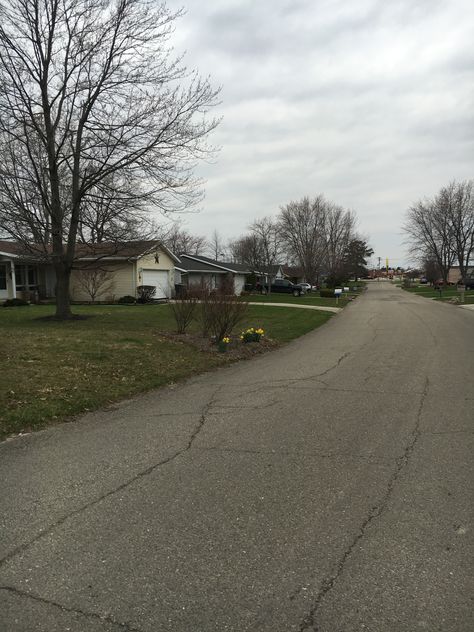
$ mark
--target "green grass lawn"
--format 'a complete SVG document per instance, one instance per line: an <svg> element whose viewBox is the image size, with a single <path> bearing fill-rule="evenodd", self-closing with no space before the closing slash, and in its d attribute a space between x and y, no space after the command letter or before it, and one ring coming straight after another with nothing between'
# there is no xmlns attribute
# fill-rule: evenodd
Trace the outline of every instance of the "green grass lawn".
<svg viewBox="0 0 474 632"><path fill-rule="evenodd" d="M174 331L174 320L168 305L154 306L75 306L73 311L78 315L91 316L87 319L62 322L38 319L54 314L54 306L34 306L11 308L0 308L0 335L3 353L0 386L0 437L40 428L65 418L189 376L229 362L227 355L208 351L200 351L195 346L165 337L163 333ZM299 336L321 325L331 317L331 313L250 306L246 320L238 329L248 326L263 327L268 337L282 343Z"/></svg>
<svg viewBox="0 0 474 632"><path fill-rule="evenodd" d="M427 298L444 301L449 300L455 297L460 298L460 294L455 286L451 286L441 291L441 297L439 291L428 285L420 285L415 287L404 288L404 290ZM474 290L469 290L465 292L465 303L470 304L474 303Z"/></svg>

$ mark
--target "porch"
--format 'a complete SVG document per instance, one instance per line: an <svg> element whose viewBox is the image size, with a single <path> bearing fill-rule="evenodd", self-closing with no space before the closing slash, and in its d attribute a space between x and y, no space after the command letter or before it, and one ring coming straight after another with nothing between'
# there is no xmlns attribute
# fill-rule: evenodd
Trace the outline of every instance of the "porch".
<svg viewBox="0 0 474 632"><path fill-rule="evenodd" d="M0 252L0 302L4 302L5 300L17 298L34 302L54 295L54 286L53 271L48 267L37 263L24 261L16 254Z"/></svg>

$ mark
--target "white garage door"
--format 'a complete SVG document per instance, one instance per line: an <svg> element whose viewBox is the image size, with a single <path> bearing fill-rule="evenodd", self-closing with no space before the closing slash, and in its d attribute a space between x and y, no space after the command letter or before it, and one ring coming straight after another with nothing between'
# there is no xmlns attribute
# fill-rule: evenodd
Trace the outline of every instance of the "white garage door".
<svg viewBox="0 0 474 632"><path fill-rule="evenodd" d="M143 270L142 279L142 284L147 285L156 286L156 292L153 298L155 299L166 298L170 298L170 292L168 271L152 270Z"/></svg>

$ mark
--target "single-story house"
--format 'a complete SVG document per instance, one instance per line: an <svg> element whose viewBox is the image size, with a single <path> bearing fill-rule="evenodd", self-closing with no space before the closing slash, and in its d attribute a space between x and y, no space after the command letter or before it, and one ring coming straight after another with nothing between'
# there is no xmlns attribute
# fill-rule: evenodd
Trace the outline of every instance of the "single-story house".
<svg viewBox="0 0 474 632"><path fill-rule="evenodd" d="M41 257L41 253L33 249L25 249L23 245L17 242L4 240L0 240L0 303L7 299L18 298L33 300L37 297L46 298L54 295L55 278L53 269Z"/></svg>
<svg viewBox="0 0 474 632"><path fill-rule="evenodd" d="M266 266L263 270L259 271L254 271L259 281L266 284L270 281L273 282L278 279L282 279L286 278L284 271L284 267L279 264L273 264L275 265Z"/></svg>
<svg viewBox="0 0 474 632"><path fill-rule="evenodd" d="M454 266L449 269L448 278L448 283L456 284L462 280L461 278L461 274L459 266ZM474 267L470 266L467 271L467 275L470 277L474 275Z"/></svg>
<svg viewBox="0 0 474 632"><path fill-rule="evenodd" d="M91 286L95 291L95 301L113 301L125 295L137 296L137 286L150 285L156 288L154 299L172 298L174 291L175 264L179 263L179 259L158 240L132 241L120 243L77 244L76 253L71 279L71 299L75 301L91 301ZM55 298L55 275L53 267L45 255L31 249L27 250L19 244L11 241L0 241L0 301L10 298L23 298L29 300Z"/></svg>
<svg viewBox="0 0 474 632"><path fill-rule="evenodd" d="M286 265L282 267L282 270L285 278L289 279L292 282L296 284L300 283L307 282L304 272L302 268L298 266L290 266Z"/></svg>
<svg viewBox="0 0 474 632"><path fill-rule="evenodd" d="M240 295L243 290L245 285L246 277L252 272L247 266L230 262L217 261L200 255L196 255L180 254L180 262L175 266L176 274L175 278L177 284L181 284L188 288L193 287L206 287L212 290L218 288L223 283L225 278L231 275L234 283L235 294Z"/></svg>
<svg viewBox="0 0 474 632"><path fill-rule="evenodd" d="M132 241L119 244L78 244L75 263L71 279L71 299L80 301L91 300L87 290L88 279L93 271L105 272L106 276L103 286L103 291L99 293L97 300L114 300L126 295L137 297L137 288L142 285L155 286L154 299L161 299L172 298L174 291L175 265L179 263L178 257L159 241L151 240L147 241Z"/></svg>

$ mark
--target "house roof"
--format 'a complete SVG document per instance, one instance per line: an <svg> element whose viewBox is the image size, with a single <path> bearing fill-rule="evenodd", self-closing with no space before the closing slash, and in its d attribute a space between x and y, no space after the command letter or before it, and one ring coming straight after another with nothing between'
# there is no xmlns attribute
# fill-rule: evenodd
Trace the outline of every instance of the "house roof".
<svg viewBox="0 0 474 632"><path fill-rule="evenodd" d="M304 276L303 269L299 266L288 266L284 265L286 266L282 266L283 273L287 276L292 277L297 277Z"/></svg>
<svg viewBox="0 0 474 632"><path fill-rule="evenodd" d="M157 240L136 240L138 241L116 242L104 242L97 244L78 243L76 246L76 259L94 259L99 258L104 259L137 259L145 255L158 249L162 250L172 258L175 263L179 263L179 258L173 253L161 242Z"/></svg>
<svg viewBox="0 0 474 632"><path fill-rule="evenodd" d="M280 269L283 273L283 266L280 264L274 264L272 265L264 266L263 270L260 272L264 274L269 274L273 275L277 274Z"/></svg>
<svg viewBox="0 0 474 632"><path fill-rule="evenodd" d="M183 254L179 255L181 261L180 266L189 272L195 271L198 272L210 272L217 273L228 272L240 274L249 274L251 272L247 266L240 264L218 261L202 256L198 256Z"/></svg>
<svg viewBox="0 0 474 632"><path fill-rule="evenodd" d="M29 258L27 259L37 258L42 255L44 255L44 250L38 246L35 245L27 246L23 243L9 240L0 240L0 255L9 256L13 258Z"/></svg>
<svg viewBox="0 0 474 632"><path fill-rule="evenodd" d="M164 244L157 240L136 240L138 241L116 242L105 242L92 244L84 243L80 243L76 244L75 255L75 259L83 260L106 259L126 260L138 258L156 250L158 248L168 254L176 263L180 263L178 257L171 252ZM29 257L28 258L45 256L45 251L43 247L33 244L26 246L18 242L10 241L0 241L0 253L10 254L14 256ZM50 247L46 249L50 252Z"/></svg>

